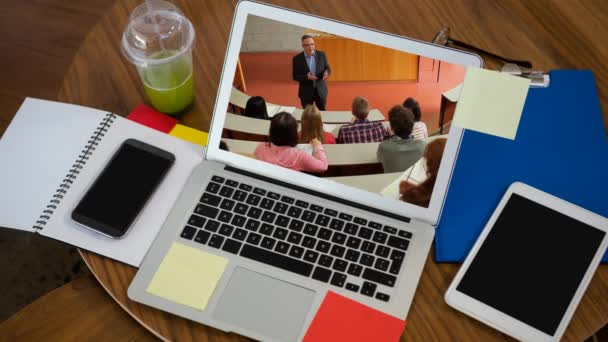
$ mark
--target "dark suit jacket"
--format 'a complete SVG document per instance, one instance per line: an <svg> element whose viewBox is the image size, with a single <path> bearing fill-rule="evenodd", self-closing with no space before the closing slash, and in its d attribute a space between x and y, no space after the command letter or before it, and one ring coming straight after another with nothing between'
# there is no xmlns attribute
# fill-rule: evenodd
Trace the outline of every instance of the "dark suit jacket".
<svg viewBox="0 0 608 342"><path fill-rule="evenodd" d="M307 79L307 73L310 71L305 57L304 52L302 52L292 58L292 66L293 80L299 81L299 89L298 94L299 98L307 100L313 100L313 86L315 82L320 98L327 98L327 88L326 81L322 79L324 71L327 70L330 75L331 73L331 69L327 59L325 53L316 49L315 51L316 75L319 79L315 81Z"/></svg>

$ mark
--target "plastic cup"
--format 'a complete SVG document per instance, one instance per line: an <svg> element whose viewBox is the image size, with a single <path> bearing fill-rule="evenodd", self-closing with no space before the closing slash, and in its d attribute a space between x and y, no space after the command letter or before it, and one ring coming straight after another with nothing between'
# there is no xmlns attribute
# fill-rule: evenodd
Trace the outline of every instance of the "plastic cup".
<svg viewBox="0 0 608 342"><path fill-rule="evenodd" d="M195 33L191 23L175 5L161 0L151 0L139 5L131 14L122 38L122 50L127 59L135 65L142 81L148 100L153 107L161 112L173 115L180 114L192 103L193 97L192 56L192 49Z"/></svg>

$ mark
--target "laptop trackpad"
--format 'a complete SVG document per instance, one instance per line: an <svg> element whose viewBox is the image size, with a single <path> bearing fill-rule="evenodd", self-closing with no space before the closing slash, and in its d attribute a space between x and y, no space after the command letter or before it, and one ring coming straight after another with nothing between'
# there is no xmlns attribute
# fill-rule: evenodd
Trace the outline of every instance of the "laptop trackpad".
<svg viewBox="0 0 608 342"><path fill-rule="evenodd" d="M314 291L255 272L238 266L234 271L213 313L214 318L258 333L264 336L283 341L296 341L315 296Z"/></svg>

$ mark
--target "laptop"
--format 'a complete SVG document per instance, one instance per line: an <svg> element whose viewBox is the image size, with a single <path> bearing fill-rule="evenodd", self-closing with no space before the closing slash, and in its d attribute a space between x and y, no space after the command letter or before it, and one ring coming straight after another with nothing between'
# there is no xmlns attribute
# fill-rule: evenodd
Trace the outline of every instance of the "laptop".
<svg viewBox="0 0 608 342"><path fill-rule="evenodd" d="M441 68L434 81L413 83L418 95L400 94L394 104L400 104L409 96L434 98L436 108L422 110L438 112L441 93L462 83L466 66L480 67L483 63L477 55L270 5L241 0L236 7L210 130L205 159L193 172L129 287L128 296L135 301L223 330L265 341L297 341L330 333L324 327L330 326L340 334L337 320L386 322L387 326L350 326L350 333L369 330L386 331L397 325L396 339L400 336L438 223L463 131L457 127L451 127L428 207L414 205L370 190L370 180L388 176L378 174L330 178L294 170L256 159L253 152L259 141L227 139L224 128L239 57L262 49L281 50L289 65L293 56L302 51L300 37L309 32L317 39L317 51L322 50L318 43L322 36L343 39L357 47L365 46L389 54L428 61L432 70L441 60ZM378 144L339 144L326 147L330 168L338 150L347 151L339 155L345 168L344 158L359 158L361 149L376 149ZM329 99L339 91L340 83L331 81L340 68L328 53L328 62L333 70L329 80ZM228 144L229 152L219 148L222 140ZM362 87L373 87L378 83L370 82ZM367 97L364 91L351 95ZM367 69L382 65L361 65ZM420 67L417 73L431 72ZM290 69L284 78L291 79ZM380 58L386 65L392 61ZM332 111L321 114L330 117Z"/></svg>

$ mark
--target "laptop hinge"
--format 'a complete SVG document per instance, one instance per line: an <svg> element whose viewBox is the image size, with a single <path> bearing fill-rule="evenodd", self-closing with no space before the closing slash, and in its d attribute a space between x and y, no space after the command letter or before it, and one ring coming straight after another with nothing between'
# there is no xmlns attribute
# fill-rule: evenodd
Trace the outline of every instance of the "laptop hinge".
<svg viewBox="0 0 608 342"><path fill-rule="evenodd" d="M404 222L408 224L411 220L410 218L398 215L378 209L333 196L295 185L261 175L248 171L243 170L230 166L226 165L224 170L240 174L253 178L262 180L269 183L284 187L328 200L356 208Z"/></svg>

